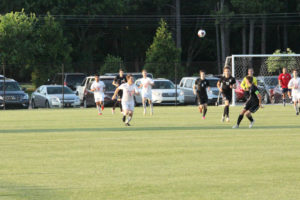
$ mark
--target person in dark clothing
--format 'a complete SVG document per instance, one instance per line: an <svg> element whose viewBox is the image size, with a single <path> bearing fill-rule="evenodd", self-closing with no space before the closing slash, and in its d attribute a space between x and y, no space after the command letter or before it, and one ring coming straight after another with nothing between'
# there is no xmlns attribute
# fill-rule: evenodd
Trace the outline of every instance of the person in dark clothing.
<svg viewBox="0 0 300 200"><path fill-rule="evenodd" d="M123 68L119 70L119 75L116 76L112 84L117 88L122 84L127 82L126 77L124 74ZM121 101L123 93L123 91L121 90L120 89L118 93L118 97L115 101L112 108L112 114L116 113L115 112L115 108L119 103L120 111L123 112L122 107Z"/></svg>

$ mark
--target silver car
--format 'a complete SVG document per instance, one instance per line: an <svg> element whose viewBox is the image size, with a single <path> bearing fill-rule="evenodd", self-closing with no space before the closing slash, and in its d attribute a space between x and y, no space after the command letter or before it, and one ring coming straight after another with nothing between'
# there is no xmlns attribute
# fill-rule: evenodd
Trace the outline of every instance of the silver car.
<svg viewBox="0 0 300 200"><path fill-rule="evenodd" d="M31 107L34 108L60 108L64 106L65 107L80 107L80 100L78 96L68 87L67 86L55 85L42 85L33 92L31 98ZM62 88L64 89L62 92ZM64 95L62 93L63 91Z"/></svg>
<svg viewBox="0 0 300 200"><path fill-rule="evenodd" d="M187 104L196 104L197 102L196 96L193 91L193 87L195 83L196 80L200 78L198 77L183 77L181 80L179 85L181 92L184 97L184 103ZM215 101L216 103L218 97L219 91L217 87L217 83L219 79L215 77L206 76L206 79L209 81L210 89L207 93L208 97L208 104L215 104Z"/></svg>

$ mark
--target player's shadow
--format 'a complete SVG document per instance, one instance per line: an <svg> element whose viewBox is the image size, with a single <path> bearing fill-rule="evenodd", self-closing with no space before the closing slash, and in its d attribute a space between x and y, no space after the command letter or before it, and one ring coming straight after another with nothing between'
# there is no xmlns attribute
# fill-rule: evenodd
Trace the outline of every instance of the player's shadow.
<svg viewBox="0 0 300 200"><path fill-rule="evenodd" d="M71 132L133 132L137 131L141 132L148 131L154 131L152 132L159 131L190 131L197 130L201 131L206 130L224 130L224 129L228 130L232 129L232 127L223 125L224 126L193 126L187 127L189 126L183 127L182 126L176 127L177 126L171 127L133 127L135 126L128 127L124 127L102 128L72 128L50 129L18 129L0 130L0 134L19 133L50 133ZM260 129L300 129L300 125L296 125L290 126L256 126L251 130ZM247 127L241 127L241 129L247 128L248 129Z"/></svg>

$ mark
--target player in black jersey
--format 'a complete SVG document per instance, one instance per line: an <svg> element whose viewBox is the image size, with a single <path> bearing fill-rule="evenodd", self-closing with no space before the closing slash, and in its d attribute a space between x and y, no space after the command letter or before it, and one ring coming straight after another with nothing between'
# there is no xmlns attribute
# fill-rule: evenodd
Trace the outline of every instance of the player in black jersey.
<svg viewBox="0 0 300 200"><path fill-rule="evenodd" d="M194 94L197 96L197 100L199 108L200 113L204 112L203 113L203 117L201 118L205 119L205 116L207 112L207 102L208 104L207 88L209 91L209 83L207 79L205 79L205 72L202 70L200 70L200 78L196 80L196 81L193 87Z"/></svg>
<svg viewBox="0 0 300 200"><path fill-rule="evenodd" d="M116 76L112 84L117 88L122 84L127 82L126 77L124 74L124 73L123 69L119 69L119 75ZM123 111L122 109L122 105L121 101L123 93L122 89L121 91L120 89L118 93L118 98L116 99L112 108L112 112L114 115L115 111L115 107L116 107L118 103L120 108L121 113Z"/></svg>
<svg viewBox="0 0 300 200"><path fill-rule="evenodd" d="M233 128L239 128L240 123L242 120L245 114L250 121L249 129L250 128L252 128L254 124L254 120L251 114L251 113L255 113L259 108L260 107L262 107L261 100L262 99L258 89L253 82L253 77L249 76L246 77L246 82L249 87L250 85L249 92L250 95L246 102L245 106L240 114L238 118L237 123Z"/></svg>
<svg viewBox="0 0 300 200"><path fill-rule="evenodd" d="M235 78L231 76L231 72L229 67L227 66L225 66L223 71L223 75L219 80L217 84L217 86L222 94L223 99L225 103L224 111L223 113L222 120L220 121L224 122L226 116L226 121L229 122L229 106L232 100L232 90L236 88L236 82Z"/></svg>

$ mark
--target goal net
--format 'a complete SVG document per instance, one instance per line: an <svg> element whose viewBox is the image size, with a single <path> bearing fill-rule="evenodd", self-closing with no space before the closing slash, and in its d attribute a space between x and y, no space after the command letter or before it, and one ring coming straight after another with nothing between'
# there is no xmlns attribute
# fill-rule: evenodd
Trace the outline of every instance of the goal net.
<svg viewBox="0 0 300 200"><path fill-rule="evenodd" d="M231 67L232 72L232 76L236 77L237 83L237 87L233 93L232 105L245 102L245 97L244 97L242 88L240 86L241 81L247 75L249 67L254 69L254 75L258 81L258 87L262 96L263 103L280 103L282 100L281 96L281 92L278 81L278 75L282 72L282 68L286 67L288 71L291 75L292 70L297 69L300 73L300 54L262 54L260 55L234 55L226 57L225 65Z"/></svg>

